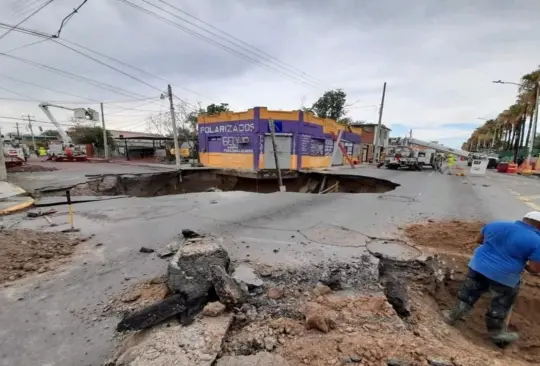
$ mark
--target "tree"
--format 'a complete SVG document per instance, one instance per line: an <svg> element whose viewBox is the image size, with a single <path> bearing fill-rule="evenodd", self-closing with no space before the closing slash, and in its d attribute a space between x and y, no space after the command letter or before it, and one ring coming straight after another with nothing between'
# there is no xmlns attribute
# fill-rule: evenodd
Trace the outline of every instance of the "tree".
<svg viewBox="0 0 540 366"><path fill-rule="evenodd" d="M43 136L51 136L56 137L60 136L60 134L57 130L47 129L49 130L45 130L40 134Z"/></svg>
<svg viewBox="0 0 540 366"><path fill-rule="evenodd" d="M346 93L340 89L326 91L313 105L311 109L318 117L323 118L329 118L338 121L346 116L345 104L346 106Z"/></svg>
<svg viewBox="0 0 540 366"><path fill-rule="evenodd" d="M229 111L229 105L226 103L220 103L219 105L215 104L211 104L206 107L206 114L211 115L215 115L220 113Z"/></svg>
<svg viewBox="0 0 540 366"><path fill-rule="evenodd" d="M79 124L69 130L69 134L74 144L92 144L99 149L104 149L103 140L103 128L99 126L85 126ZM110 132L106 131L107 136L107 140L108 146L113 150L115 146L115 141Z"/></svg>

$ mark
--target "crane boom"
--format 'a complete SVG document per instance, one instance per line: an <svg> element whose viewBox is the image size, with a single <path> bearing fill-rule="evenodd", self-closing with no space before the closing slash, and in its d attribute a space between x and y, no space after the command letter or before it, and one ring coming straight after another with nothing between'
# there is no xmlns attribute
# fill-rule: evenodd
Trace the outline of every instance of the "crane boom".
<svg viewBox="0 0 540 366"><path fill-rule="evenodd" d="M428 142L421 140L413 138L407 138L406 140L410 146L411 144L420 146L436 150L438 152L449 154L457 155L458 156L467 158L470 153L464 150L456 149L440 144L432 142Z"/></svg>
<svg viewBox="0 0 540 366"><path fill-rule="evenodd" d="M67 146L73 143L71 139L60 125L53 115L52 114L49 109L51 106L60 108L64 109L73 110L71 109L60 106L53 105L45 103L41 103L40 105L39 103L39 108L41 109L51 122L57 129L61 138L63 143Z"/></svg>

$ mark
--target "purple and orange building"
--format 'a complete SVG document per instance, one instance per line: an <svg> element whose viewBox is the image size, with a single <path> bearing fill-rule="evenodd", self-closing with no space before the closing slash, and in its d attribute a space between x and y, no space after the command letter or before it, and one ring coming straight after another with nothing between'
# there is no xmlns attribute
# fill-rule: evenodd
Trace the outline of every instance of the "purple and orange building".
<svg viewBox="0 0 540 366"><path fill-rule="evenodd" d="M199 153L200 161L204 166L247 170L256 171L267 169L275 169L275 162L268 120L273 120L275 128L276 147L280 169L296 170L314 168L324 168L333 165L343 165L344 159L340 149L336 146L333 138L343 129L342 142L349 155L358 156L361 151L361 134L346 131L346 127L333 120L319 118L308 112L298 111L271 111L264 107L256 107L243 112L225 112L215 115L203 115L198 118ZM332 161L334 147L338 149Z"/></svg>

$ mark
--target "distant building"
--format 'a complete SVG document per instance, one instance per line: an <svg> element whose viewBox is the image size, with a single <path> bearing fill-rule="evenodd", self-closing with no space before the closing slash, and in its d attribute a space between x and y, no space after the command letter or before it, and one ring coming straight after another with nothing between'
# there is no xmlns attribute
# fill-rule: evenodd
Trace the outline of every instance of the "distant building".
<svg viewBox="0 0 540 366"><path fill-rule="evenodd" d="M378 124L373 123L371 124L350 125L352 131L362 135L362 140L362 162L367 162L371 160L376 160L378 156L388 148L390 133L391 129L381 124L380 133L377 139L378 141L379 151L374 153L375 137L376 131Z"/></svg>
<svg viewBox="0 0 540 366"><path fill-rule="evenodd" d="M273 150L269 124L269 119L274 121L277 152L280 169L289 169L293 170L311 168L321 168L333 165L341 165L345 162L341 150L337 150L333 162L332 157L335 146L334 139L340 131L344 131L342 135L342 142L349 155L358 156L360 152L361 142L360 134L347 131L346 127L333 120L319 118L310 113L301 111L271 111L264 107L256 107L242 112L225 112L215 115L203 115L198 117L199 158L202 164L206 166L240 169L256 171L264 169L275 169L276 165Z"/></svg>

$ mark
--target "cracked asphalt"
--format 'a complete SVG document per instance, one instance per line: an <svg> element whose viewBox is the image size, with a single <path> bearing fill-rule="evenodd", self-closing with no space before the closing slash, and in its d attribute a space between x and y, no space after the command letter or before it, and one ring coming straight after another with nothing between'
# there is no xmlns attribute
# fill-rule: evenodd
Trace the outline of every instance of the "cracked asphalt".
<svg viewBox="0 0 540 366"><path fill-rule="evenodd" d="M540 181L531 178L502 176L491 172L485 177L456 177L424 172L392 171L382 169L360 168L347 173L373 176L390 180L401 185L396 190L381 194L333 194L319 195L295 193L260 194L243 192L216 192L146 198L127 198L74 204L75 224L83 235L96 234L93 238L82 245L72 264L55 273L48 273L20 281L0 290L0 365L99 365L112 354L114 329L118 320L115 316L102 314L102 310L109 299L131 283L164 274L167 262L152 254L138 253L141 246L157 249L163 248L185 228L218 236L234 261L250 261L255 266L265 264L277 267L295 267L333 260L346 260L366 254L368 244L384 245L384 239L402 239L399 227L409 222L427 219L459 218L504 219L518 219L532 207L519 196L529 197L535 192L540 193ZM51 230L44 219L26 220L22 214L4 218L4 226ZM60 230L67 227L67 207L54 206L59 212L52 218ZM383 248L387 255L412 257L418 253L403 251L401 246Z"/></svg>

